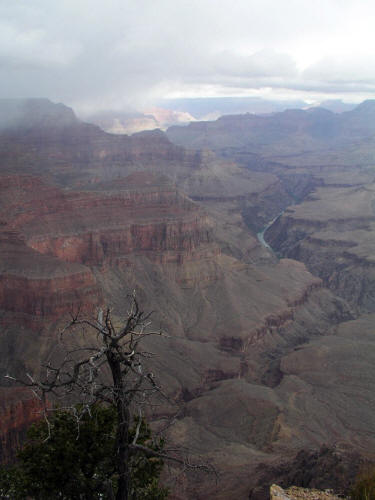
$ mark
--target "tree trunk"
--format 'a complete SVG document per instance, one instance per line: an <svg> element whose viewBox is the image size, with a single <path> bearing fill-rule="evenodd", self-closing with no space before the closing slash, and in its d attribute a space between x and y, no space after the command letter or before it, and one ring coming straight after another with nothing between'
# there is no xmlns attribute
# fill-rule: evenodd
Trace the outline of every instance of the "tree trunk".
<svg viewBox="0 0 375 500"><path fill-rule="evenodd" d="M116 496L116 500L128 500L129 498L130 485L129 456L128 438L129 432L129 412L122 401L119 401L117 406L119 423L118 421L117 438L117 455L116 459L118 460L117 467L119 476L118 489Z"/></svg>
<svg viewBox="0 0 375 500"><path fill-rule="evenodd" d="M116 496L116 500L128 500L130 491L130 479L129 456L129 438L130 414L128 402L125 394L125 390L123 378L121 371L121 363L113 353L108 353L108 361L111 371L113 379L113 383L118 420L117 425L116 448L115 452L116 466L119 478L118 481L118 487Z"/></svg>

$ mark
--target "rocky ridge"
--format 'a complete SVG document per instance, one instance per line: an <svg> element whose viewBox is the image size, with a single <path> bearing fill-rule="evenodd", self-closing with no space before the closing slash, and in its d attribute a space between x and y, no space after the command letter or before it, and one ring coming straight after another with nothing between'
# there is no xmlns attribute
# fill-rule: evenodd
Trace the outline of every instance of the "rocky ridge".
<svg viewBox="0 0 375 500"><path fill-rule="evenodd" d="M271 158L293 166L303 157L305 162L318 152L325 152L342 158L345 153L353 154L353 148L358 155L359 147L369 147L373 150L374 145L372 139L375 129L375 100L369 100L364 102L351 111L340 113L334 113L322 108L311 108L306 110L294 109L262 116L248 113L241 115L223 116L213 122L194 122L185 127L173 126L167 130L168 137L175 143L186 147L201 148L207 148L224 153L231 151L244 154L258 154L265 158Z"/></svg>
<svg viewBox="0 0 375 500"><path fill-rule="evenodd" d="M164 385L184 408L169 435L174 442L191 447L224 471L218 485L190 481L174 491L174 498L247 498L254 480L252 474L260 463L268 467L275 461L293 457L299 450L341 440L348 446L363 451L373 443L368 439L371 409L354 387L365 387L360 374L348 385L347 371L357 367L349 355L355 338L336 339L341 321L353 322L354 314L345 301L323 286L325 278L312 275L302 263L290 258L279 260L262 247L249 228L257 229L292 203L294 195L303 196L329 178L326 171L317 176L267 162L264 172L256 160L252 167L207 151L186 150L171 143L162 132L143 133L130 137L117 137L106 134L96 127L55 118L53 127L14 128L0 134L0 221L1 282L4 291L1 296L0 373L37 371L40 359L50 354L59 321L74 303L84 303L89 313L102 303L110 303L119 316L128 292L135 289L145 308L159 311L154 321L172 335L162 344L151 341L150 348L159 355L153 361ZM370 366L373 341L367 337L360 354ZM348 353L343 364L331 364L344 352ZM155 419L165 416L156 412ZM282 175L294 181L289 184Z"/></svg>

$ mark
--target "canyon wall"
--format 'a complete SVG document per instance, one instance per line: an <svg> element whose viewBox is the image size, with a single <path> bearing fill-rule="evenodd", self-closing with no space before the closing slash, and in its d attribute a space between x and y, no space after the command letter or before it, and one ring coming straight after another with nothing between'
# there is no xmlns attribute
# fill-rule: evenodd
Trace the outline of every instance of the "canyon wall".
<svg viewBox="0 0 375 500"><path fill-rule="evenodd" d="M374 270L375 261L373 256L375 215L374 211L375 193L373 183L365 186L355 187L333 187L321 188L308 200L298 206L288 209L266 233L267 240L280 254L303 261L311 272L321 277L325 285L352 304L353 308L373 313L375 307Z"/></svg>
<svg viewBox="0 0 375 500"><path fill-rule="evenodd" d="M92 317L103 304L112 306L116 321L122 321L127 294L135 290L145 310L154 310L153 323L170 334L166 339L148 339L147 348L155 354L151 364L180 411L168 434L171 442L194 450L220 470L219 484L193 479L173 487L173 498L247 499L258 477L257 466L271 471L275 463L290 462L299 451L338 443L367 455L375 451L372 399L367 398L369 382L375 380L373 370L374 347L368 324L359 323L359 309L372 311L372 251L373 199L370 167L356 170L324 165L309 170L301 157L298 165L259 156L264 144L253 153L241 141L251 132L253 141L265 134L279 155L289 134L311 133L318 119L292 112L279 118L280 135L266 130L268 120L242 117L232 133L241 136L240 146L221 144L216 135L216 152L189 150L172 144L161 131L119 137L107 134L96 127L81 123L66 109L42 110L27 127L19 125L0 133L0 374L32 372L38 374L41 362L52 354L58 333L75 305ZM3 392L4 416L24 411L26 424L29 413L18 390ZM283 214L265 234L267 240L282 259L262 246L254 234L283 210ZM20 440L8 416L6 444ZM163 419L169 410L163 407L155 410L154 420ZM233 117L218 123L232 129ZM304 143L318 144L323 139L309 137ZM14 404L8 394L14 394L17 410L12 410ZM360 361L349 354L356 348ZM259 121L266 124L257 131Z"/></svg>

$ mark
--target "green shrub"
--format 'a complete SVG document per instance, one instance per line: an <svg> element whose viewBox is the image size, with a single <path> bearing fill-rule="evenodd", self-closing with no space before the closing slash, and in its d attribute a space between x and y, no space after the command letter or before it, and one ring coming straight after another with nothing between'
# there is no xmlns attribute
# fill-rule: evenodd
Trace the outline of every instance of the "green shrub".
<svg viewBox="0 0 375 500"><path fill-rule="evenodd" d="M68 500L91 500L108 498L108 486L116 495L117 485L117 478L115 462L116 430L117 415L114 407L92 406L90 413L84 413L78 428L76 419L70 412L59 410L52 414L50 418L51 431L44 420L32 425L28 432L27 442L18 454L16 464L11 467L0 467L0 498L18 500L29 498L41 500L61 499ZM158 484L163 465L162 460L135 455L130 458L131 488L129 496L132 500L165 500L169 491ZM138 442L158 451L162 450L163 442L153 443L150 428L142 418ZM130 431L129 440L133 439L135 432L134 426ZM139 421L135 418L135 427Z"/></svg>

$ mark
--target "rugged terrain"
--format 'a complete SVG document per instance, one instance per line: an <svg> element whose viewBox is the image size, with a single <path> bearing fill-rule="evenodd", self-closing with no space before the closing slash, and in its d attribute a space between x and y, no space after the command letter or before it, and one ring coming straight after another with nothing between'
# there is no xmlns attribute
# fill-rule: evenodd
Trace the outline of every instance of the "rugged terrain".
<svg viewBox="0 0 375 500"><path fill-rule="evenodd" d="M295 391L288 387L287 392L294 395L288 402L289 409L299 407L302 412L299 417L307 425L302 434L306 437L310 432L310 444L319 440L322 428L327 429L337 443L348 443L348 430L353 423L357 430L350 449L361 450L362 456L373 453L373 432L371 423L374 412L373 398L369 389L373 383L374 348L372 330L374 307L372 237L373 232L374 132L375 105L373 101L367 101L352 111L338 115L324 110L290 111L266 117L247 115L240 117L223 117L215 122L190 124L187 128L170 128L167 135L179 144L209 147L222 157L235 159L238 163L255 172L268 172L277 177L296 203L288 207L266 232L264 237L279 257L296 259L306 264L310 272L322 279L324 286L343 299L350 309L353 319L329 330L326 334L312 340L279 359L280 381L276 390L281 390L288 381L300 387ZM336 414L334 422L321 425L325 416ZM368 429L367 437L360 444L362 431L360 421ZM299 440L294 433L292 441ZM288 410L288 420L293 417Z"/></svg>
<svg viewBox="0 0 375 500"><path fill-rule="evenodd" d="M319 136L312 145L318 157L328 139L308 113L309 126L296 120L306 112L276 115L276 125L284 145L290 139L290 160L280 161L281 145L264 129L258 130L254 139L244 141L242 137L255 134L248 117L231 118L231 145L218 134L205 145L217 151L188 149L172 143L160 130L121 137L108 134L93 125L80 123L69 108L42 100L1 102L0 163L0 374L23 374L26 369L35 373L54 346L57 332L73 308L80 306L86 314L95 314L97 307L109 303L120 318L127 294L135 288L144 308L157 310L153 320L171 334L170 339L152 341L155 368L166 388L182 408L169 437L212 461L221 473L218 484L208 478L196 480L181 476L173 498L247 498L261 476L259 469L272 471L279 462L292 462L298 451L337 445L370 458L375 451L374 400L368 388L375 378L374 364L375 348L371 333L373 306L371 250L373 174L369 163L306 166L300 149L300 165L296 161L295 147L301 134ZM349 125L336 126L337 116L318 111L335 131L332 148L340 149ZM279 256L261 245L255 234L284 210L265 236ZM4 443L17 441L14 429L2 429ZM187 136L203 125L196 124L181 129ZM167 408L154 413L155 421L164 416ZM358 126L358 141L363 141L362 128ZM205 124L209 136L214 125ZM262 139L266 144L250 149Z"/></svg>

